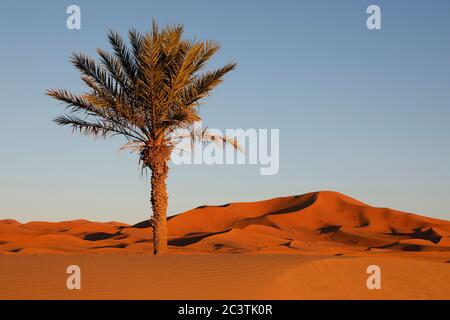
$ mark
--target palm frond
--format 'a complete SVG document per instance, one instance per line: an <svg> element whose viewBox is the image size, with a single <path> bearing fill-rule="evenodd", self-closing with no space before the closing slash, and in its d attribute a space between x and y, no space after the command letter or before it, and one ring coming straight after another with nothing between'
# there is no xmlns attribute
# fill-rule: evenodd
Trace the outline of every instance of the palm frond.
<svg viewBox="0 0 450 320"><path fill-rule="evenodd" d="M120 87L126 91L129 87L132 81L129 77L129 75L125 72L121 62L118 57L108 53L101 49L97 49L97 52L103 65L108 71L109 73L120 86Z"/></svg>
<svg viewBox="0 0 450 320"><path fill-rule="evenodd" d="M180 95L181 100L183 105L189 106L193 104L198 104L200 100L206 97L209 93L211 91L223 81L223 76L235 68L236 64L234 63L229 63L223 67L216 70L208 72L200 76L190 83L185 87Z"/></svg>
<svg viewBox="0 0 450 320"><path fill-rule="evenodd" d="M213 130L211 130L206 127L192 127L188 132L180 133L173 133L170 137L170 141L175 148L180 142L180 140L189 140L191 144L191 149L194 150L194 145L197 143L216 143L218 146L223 147L227 145L231 146L235 150L242 152L243 150L235 137L231 137L217 133Z"/></svg>
<svg viewBox="0 0 450 320"><path fill-rule="evenodd" d="M107 72L106 68L98 65L94 60L87 56L82 53L73 53L71 60L72 64L84 75L90 78L100 87L105 91L107 91L110 95L114 96L118 94L118 88L115 82L113 77Z"/></svg>
<svg viewBox="0 0 450 320"><path fill-rule="evenodd" d="M95 137L104 137L104 138L118 134L123 134L126 136L133 137L123 131L119 128L111 124L106 121L102 121L90 122L75 116L63 115L64 116L59 116L54 119L55 123L62 126L70 126L74 132L78 132L85 135Z"/></svg>
<svg viewBox="0 0 450 320"><path fill-rule="evenodd" d="M125 44L121 36L117 33L111 30L110 30L108 34L108 39L111 44L113 48L118 61L119 61L121 66L123 70L127 75L129 79L134 80L137 74L137 67L133 58L132 54Z"/></svg>

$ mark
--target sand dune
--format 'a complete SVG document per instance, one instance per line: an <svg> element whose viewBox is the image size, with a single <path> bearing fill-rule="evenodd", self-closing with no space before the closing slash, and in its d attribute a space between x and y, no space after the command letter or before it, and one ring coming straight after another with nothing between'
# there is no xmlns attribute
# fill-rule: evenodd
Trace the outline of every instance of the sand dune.
<svg viewBox="0 0 450 320"><path fill-rule="evenodd" d="M336 192L318 192L251 203L233 203L220 206L202 206L169 218L169 254L159 257L152 256L151 232L148 221L130 225L116 222L102 223L80 220L54 223L44 222L31 222L22 224L14 220L0 220L0 299L260 299L450 299L450 222L384 208L375 208ZM82 290L67 290L65 286L67 265L79 265L82 271ZM374 263L382 268L382 290L368 290L366 284L366 267Z"/></svg>
<svg viewBox="0 0 450 320"><path fill-rule="evenodd" d="M336 192L317 192L298 196L285 197L250 203L233 203L220 206L202 206L169 218L169 243L171 252L223 253L234 252L259 253L271 252L311 254L331 253L340 254L395 251L407 253L432 252L444 255L450 252L450 222L384 208L375 208ZM13 255L48 253L112 253L116 252L131 253L151 253L151 231L146 221L131 226L116 222L102 223L79 220L55 223L45 222L32 222L21 224L14 220L0 220L0 254Z"/></svg>

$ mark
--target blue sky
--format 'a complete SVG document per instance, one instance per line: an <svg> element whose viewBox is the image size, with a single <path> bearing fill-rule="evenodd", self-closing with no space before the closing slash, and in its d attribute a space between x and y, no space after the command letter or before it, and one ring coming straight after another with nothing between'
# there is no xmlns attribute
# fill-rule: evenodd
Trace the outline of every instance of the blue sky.
<svg viewBox="0 0 450 320"><path fill-rule="evenodd" d="M71 133L70 129L57 127L51 120L65 108L43 94L46 89L60 87L80 92L82 88L78 73L69 62L70 52L79 51L94 55L96 47L107 48L106 33L111 28L125 34L130 27L148 31L153 17L160 23L184 23L187 38L217 39L223 47L211 63L211 67L235 60L238 66L204 104L201 113L209 126L216 128L280 128L280 172L274 176L260 176L258 166L172 166L169 179L169 215L205 204L220 204L237 201L252 201L319 190L336 190L368 203L450 220L450 2L446 1L165 1L3 1L0 16L0 33L2 44L0 67L1 135L0 218L14 218L22 221L37 220L55 221L82 218L104 221L117 220L134 223L150 216L148 181L139 177L138 156L116 152L123 142L120 138L97 140ZM382 30L372 31L366 28L366 9L369 4L379 4L382 15ZM71 4L79 4L82 14L82 30L66 29L66 7Z"/></svg>

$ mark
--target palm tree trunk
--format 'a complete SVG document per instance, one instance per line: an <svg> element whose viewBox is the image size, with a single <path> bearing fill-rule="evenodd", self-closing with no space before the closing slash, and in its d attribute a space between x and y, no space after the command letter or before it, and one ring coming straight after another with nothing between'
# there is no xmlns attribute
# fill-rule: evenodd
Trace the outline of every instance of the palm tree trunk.
<svg viewBox="0 0 450 320"><path fill-rule="evenodd" d="M153 234L154 254L156 255L164 253L167 248L167 219L166 215L168 203L167 185L166 184L168 172L168 167L167 160L163 157L158 157L158 159L152 159L150 164L151 174L151 202L153 213L150 223L153 229Z"/></svg>

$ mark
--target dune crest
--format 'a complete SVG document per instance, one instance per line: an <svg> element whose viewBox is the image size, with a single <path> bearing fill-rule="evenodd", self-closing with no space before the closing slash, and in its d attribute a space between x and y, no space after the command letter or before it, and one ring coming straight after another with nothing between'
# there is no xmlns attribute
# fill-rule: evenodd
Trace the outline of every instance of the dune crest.
<svg viewBox="0 0 450 320"><path fill-rule="evenodd" d="M202 206L169 218L169 251L183 253L235 253L240 252L257 253L326 254L362 254L383 252L412 253L435 253L449 257L450 249L450 222L389 209L372 207L340 193L329 191L322 191L302 195L276 198L257 202L234 203L218 206ZM102 253L151 253L152 240L149 224L145 221L131 226L116 222L103 223L80 220L61 222L32 222L21 224L14 220L0 220L0 254L16 255L39 254Z"/></svg>

